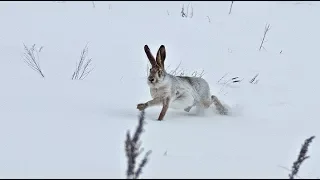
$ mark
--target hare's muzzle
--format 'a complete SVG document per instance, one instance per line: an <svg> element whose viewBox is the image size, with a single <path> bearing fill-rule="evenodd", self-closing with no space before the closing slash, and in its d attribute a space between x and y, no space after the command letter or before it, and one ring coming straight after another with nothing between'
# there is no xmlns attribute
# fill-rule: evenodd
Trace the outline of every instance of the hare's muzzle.
<svg viewBox="0 0 320 180"><path fill-rule="evenodd" d="M148 77L148 79L152 84L154 82L154 78L152 77Z"/></svg>

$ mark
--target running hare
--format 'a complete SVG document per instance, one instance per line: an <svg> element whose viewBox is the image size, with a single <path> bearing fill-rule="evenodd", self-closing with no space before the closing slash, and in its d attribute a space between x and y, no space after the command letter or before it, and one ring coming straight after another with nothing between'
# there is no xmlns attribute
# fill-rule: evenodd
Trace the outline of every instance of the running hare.
<svg viewBox="0 0 320 180"><path fill-rule="evenodd" d="M145 103L141 103L137 105L137 109L141 111L149 107L157 105L161 105L163 106L160 114L157 120L163 120L168 108L183 109L188 113L192 107L196 106L198 113L210 107L212 103L213 103L220 114L228 114L227 110L221 103L216 96L210 94L210 89L208 83L204 79L199 77L177 76L172 75L167 73L164 68L164 62L166 57L166 53L165 46L161 45L158 51L155 59L147 45L145 45L144 48L146 54L152 66L148 78L148 84L150 88L150 92L153 99Z"/></svg>

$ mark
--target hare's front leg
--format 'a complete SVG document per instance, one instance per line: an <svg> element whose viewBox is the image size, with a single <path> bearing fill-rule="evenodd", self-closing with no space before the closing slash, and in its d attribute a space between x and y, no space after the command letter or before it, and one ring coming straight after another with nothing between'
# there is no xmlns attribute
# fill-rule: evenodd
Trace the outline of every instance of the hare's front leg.
<svg viewBox="0 0 320 180"><path fill-rule="evenodd" d="M159 105L162 103L163 105L162 109L158 118L159 121L163 120L164 117L167 111L169 106L170 98L156 98L154 99L149 101L145 103L141 103L137 105L137 109L139 109L141 111L146 109L147 108L152 106Z"/></svg>
<svg viewBox="0 0 320 180"><path fill-rule="evenodd" d="M168 109L170 101L170 98L168 97L164 99L163 100L163 105L162 109L158 118L159 121L163 120L164 117Z"/></svg>
<svg viewBox="0 0 320 180"><path fill-rule="evenodd" d="M162 103L161 98L155 98L145 103L141 103L137 105L137 109L141 110L140 111L144 110L149 107L157 105L160 105Z"/></svg>

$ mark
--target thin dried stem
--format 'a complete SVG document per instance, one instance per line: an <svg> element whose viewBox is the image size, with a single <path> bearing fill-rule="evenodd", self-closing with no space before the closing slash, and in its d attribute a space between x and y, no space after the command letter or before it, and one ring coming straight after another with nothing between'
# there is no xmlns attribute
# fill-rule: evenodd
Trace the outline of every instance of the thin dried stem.
<svg viewBox="0 0 320 180"><path fill-rule="evenodd" d="M232 1L230 7L229 12L229 16L231 13L234 1Z"/></svg>
<svg viewBox="0 0 320 180"><path fill-rule="evenodd" d="M289 174L289 178L292 179L294 179L295 176L297 176L299 170L301 165L305 160L309 158L309 156L307 156L308 148L312 141L315 137L316 136L311 136L310 138L306 139L300 150L297 160L293 163L291 173Z"/></svg>
<svg viewBox="0 0 320 180"><path fill-rule="evenodd" d="M184 11L184 6L183 4L181 11L181 16L183 17L187 17L187 16Z"/></svg>
<svg viewBox="0 0 320 180"><path fill-rule="evenodd" d="M80 61L77 63L76 68L72 76L72 80L82 80L86 78L87 76L93 69L89 69L90 66L93 58L87 59L88 49L87 44L83 50L82 50L80 58Z"/></svg>
<svg viewBox="0 0 320 180"><path fill-rule="evenodd" d="M127 174L127 179L138 179L141 174L142 174L142 170L148 162L148 158L149 156L152 152L151 150L146 153L142 161L139 165L138 169L135 172L136 166L136 160L139 155L143 152L143 148L140 149L141 143L139 140L144 130L143 128L145 117L145 111L141 111L141 113L139 119L138 125L134 134L132 138L129 130L127 131L125 145L125 150L127 158L127 169L126 176Z"/></svg>
<svg viewBox="0 0 320 180"><path fill-rule="evenodd" d="M172 75L176 75L177 74L177 70L178 70L181 64L181 60L180 62L176 68L172 71L170 72Z"/></svg>
<svg viewBox="0 0 320 180"><path fill-rule="evenodd" d="M265 49L263 45L266 41L265 42L265 38L267 33L270 29L270 24L266 24L264 32L263 39L262 38L261 42L259 49L259 52L263 47Z"/></svg>
<svg viewBox="0 0 320 180"><path fill-rule="evenodd" d="M182 17L186 18L190 17L188 18L192 18L194 14L193 9L193 8L192 4L189 3L187 7L187 9L185 13L184 3L181 9L181 13L180 11ZM189 6L191 8L191 12L189 14Z"/></svg>
<svg viewBox="0 0 320 180"><path fill-rule="evenodd" d="M39 61L39 54L42 49L43 49L43 45L39 50L36 50L35 45L35 44L30 48L28 48L24 43L24 48L25 52L23 58L24 58L24 62L33 70L37 72L44 78L46 78L45 77L41 69Z"/></svg>
<svg viewBox="0 0 320 180"><path fill-rule="evenodd" d="M135 179L138 179L141 173L142 173L142 169L144 168L148 161L148 158L149 156L152 152L150 149L145 155L142 161L139 166L139 167L136 172L135 175Z"/></svg>
<svg viewBox="0 0 320 180"><path fill-rule="evenodd" d="M211 20L209 16L207 16L209 24L210 22L211 24Z"/></svg>
<svg viewBox="0 0 320 180"><path fill-rule="evenodd" d="M219 79L217 83L219 84L221 80L225 78L229 73L227 73Z"/></svg>
<svg viewBox="0 0 320 180"><path fill-rule="evenodd" d="M252 83L256 84L257 82L256 79L259 75L259 73L255 75L249 82L252 84ZM256 80L256 83L253 82L255 82Z"/></svg>

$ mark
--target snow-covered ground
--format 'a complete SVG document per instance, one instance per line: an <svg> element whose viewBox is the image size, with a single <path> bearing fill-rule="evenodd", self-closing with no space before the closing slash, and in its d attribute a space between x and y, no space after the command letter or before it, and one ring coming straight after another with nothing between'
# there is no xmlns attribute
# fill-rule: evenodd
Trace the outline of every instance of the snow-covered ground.
<svg viewBox="0 0 320 180"><path fill-rule="evenodd" d="M166 65L173 69L181 63L181 69L190 74L194 71L205 72L204 78L209 82L213 93L234 109L231 116L222 116L208 110L204 117L194 116L194 109L190 113L169 109L164 121L156 121L161 107L147 109L145 131L142 136L142 146L147 150L152 150L150 160L143 171L142 178L288 178L289 171L282 167L290 168L296 159L303 141L312 135L319 136L320 85L318 85L320 28L319 24L320 2L235 2L229 15L230 2L192 2L193 17L184 18L180 15L182 4L186 8L189 2L95 2L95 8L92 2L0 2L0 76L1 80L0 101L0 178L125 178L126 168L126 158L124 148L125 134L129 128L132 133L138 122L137 104L151 100L146 80L148 60L142 47L147 43L154 55L161 44L165 44L167 52ZM299 175L304 178L316 178L320 176L320 143L316 138L309 148L310 158L302 164ZM94 70L82 81L72 81L71 77L82 50L87 43ZM40 54L40 64L44 74L44 79L23 62L24 45L42 47ZM270 24L263 47L259 52L259 48L266 24ZM238 77L243 81L229 85L222 84L233 77ZM248 83L258 73L258 84ZM225 78L218 82L226 74Z"/></svg>

